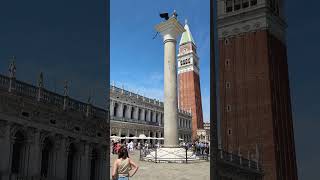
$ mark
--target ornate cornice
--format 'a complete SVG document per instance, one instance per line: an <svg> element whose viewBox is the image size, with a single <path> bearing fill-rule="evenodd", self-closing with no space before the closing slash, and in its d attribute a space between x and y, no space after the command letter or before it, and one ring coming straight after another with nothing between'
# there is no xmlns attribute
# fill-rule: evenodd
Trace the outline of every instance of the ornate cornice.
<svg viewBox="0 0 320 180"><path fill-rule="evenodd" d="M242 34L248 33L266 30L268 31L278 39L285 43L286 41L286 31L287 25L283 19L277 16L272 13L266 8L262 8L254 11L245 12L241 14L236 14L232 16L222 17L224 18L218 18L217 22L218 26L218 35L219 39L234 37L244 35Z"/></svg>

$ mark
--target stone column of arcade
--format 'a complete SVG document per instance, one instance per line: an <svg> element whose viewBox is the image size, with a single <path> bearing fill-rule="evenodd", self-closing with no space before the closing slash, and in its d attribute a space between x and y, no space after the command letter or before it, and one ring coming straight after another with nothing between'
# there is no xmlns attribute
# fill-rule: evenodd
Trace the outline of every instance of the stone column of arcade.
<svg viewBox="0 0 320 180"><path fill-rule="evenodd" d="M177 82L176 45L176 38L180 35L185 31L183 27L179 22L176 17L172 17L167 20L161 23L156 26L156 30L162 35L164 44L164 147L178 147L178 134L177 117L178 111L177 113L178 108L177 97Z"/></svg>

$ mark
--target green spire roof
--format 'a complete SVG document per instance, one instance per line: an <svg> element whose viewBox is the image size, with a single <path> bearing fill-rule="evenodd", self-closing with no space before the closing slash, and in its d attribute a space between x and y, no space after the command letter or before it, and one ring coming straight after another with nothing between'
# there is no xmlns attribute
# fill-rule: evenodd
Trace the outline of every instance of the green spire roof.
<svg viewBox="0 0 320 180"><path fill-rule="evenodd" d="M195 44L194 40L192 36L191 32L187 23L187 20L185 20L185 27L184 25L185 33L184 31L181 37L180 43L179 45L189 42L193 42L191 43Z"/></svg>

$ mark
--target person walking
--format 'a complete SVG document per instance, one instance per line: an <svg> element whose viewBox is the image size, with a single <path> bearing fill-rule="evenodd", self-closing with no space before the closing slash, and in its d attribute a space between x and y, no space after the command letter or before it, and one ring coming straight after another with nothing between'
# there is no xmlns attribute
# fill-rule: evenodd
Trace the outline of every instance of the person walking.
<svg viewBox="0 0 320 180"><path fill-rule="evenodd" d="M114 180L129 180L129 177L132 177L137 171L139 167L139 166L132 161L129 157L129 156L128 152L126 148L122 147L119 151L118 159L115 160L113 165L112 178Z"/></svg>

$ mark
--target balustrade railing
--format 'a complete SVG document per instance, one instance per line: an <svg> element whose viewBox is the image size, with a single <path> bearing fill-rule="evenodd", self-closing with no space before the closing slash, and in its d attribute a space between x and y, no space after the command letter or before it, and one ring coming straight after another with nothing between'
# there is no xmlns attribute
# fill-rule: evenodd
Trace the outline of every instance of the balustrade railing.
<svg viewBox="0 0 320 180"><path fill-rule="evenodd" d="M111 116L111 120L118 121L130 122L134 123L143 124L157 126L163 127L163 124L159 125L160 124L159 122L155 122L140 120L132 119L123 117Z"/></svg>
<svg viewBox="0 0 320 180"><path fill-rule="evenodd" d="M15 84L13 88L16 94L22 96L33 98L36 98L37 94L37 89L36 87L26 83L19 81L17 81L16 79Z"/></svg>
<svg viewBox="0 0 320 180"><path fill-rule="evenodd" d="M3 89L8 89L9 87L9 78L5 76L1 75L0 76L0 88Z"/></svg>
<svg viewBox="0 0 320 180"><path fill-rule="evenodd" d="M218 159L232 163L238 165L242 167L249 168L251 169L260 171L260 169L258 163L256 161L245 158L236 154L231 153L224 151L220 149L218 151Z"/></svg>
<svg viewBox="0 0 320 180"><path fill-rule="evenodd" d="M133 96L138 98L139 99L143 99L147 102L158 105L159 106L163 106L163 102L153 99L148 98L135 93L129 91L112 85L110 87L110 91L113 91L124 94L125 95Z"/></svg>
<svg viewBox="0 0 320 180"><path fill-rule="evenodd" d="M14 80L13 88L13 92L17 95L34 99L34 100L38 100L39 97L40 102L46 103L57 106L57 107L62 108L63 108L65 96L52 92L46 89L37 87L18 80ZM88 106L90 106L90 108L89 115L101 118L106 118L106 110L98 107L96 107L68 97L68 101L67 108L76 111L84 113L88 112L87 111ZM0 89L7 91L8 91L10 84L10 78L6 76L0 74Z"/></svg>

